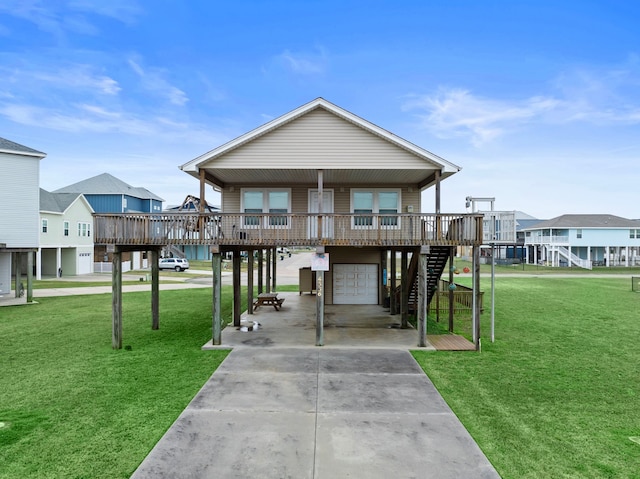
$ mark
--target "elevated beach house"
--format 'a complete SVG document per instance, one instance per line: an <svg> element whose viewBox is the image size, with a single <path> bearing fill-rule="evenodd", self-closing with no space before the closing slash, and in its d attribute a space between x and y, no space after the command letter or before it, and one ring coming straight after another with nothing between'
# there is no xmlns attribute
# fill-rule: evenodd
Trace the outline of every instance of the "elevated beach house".
<svg viewBox="0 0 640 479"><path fill-rule="evenodd" d="M179 168L199 181L202 201L208 184L221 193L222 212L211 213L204 211L156 215L133 214L95 215L96 242L110 246L115 254L132 249L154 249L169 244L205 244L211 249L213 274L213 344L220 344L220 255L233 253L234 324L240 325L240 260L246 256L249 262L247 313L252 314L254 255L259 264L265 259L268 292L270 278L275 278L276 247L311 247L315 258L315 286L318 293L316 344L322 345L324 304L384 305L401 310L404 325L410 296L415 295L418 330L417 344L424 347L426 340L426 310L447 261L461 245L473 247L477 265L478 248L482 241L482 214L440 213L441 182L459 171L459 167L324 99L318 98L194 159ZM114 289L114 347L120 347L120 302ZM430 188L435 198L435 212L422 213L421 194ZM152 278L157 278L157 251L152 256ZM474 335L479 336L479 315L476 311ZM479 270L474 268L475 290L479 285ZM157 328L157 304L153 304L154 324Z"/></svg>
<svg viewBox="0 0 640 479"><path fill-rule="evenodd" d="M0 137L0 299L10 296L12 275L15 275L14 297L19 297L24 291L20 288L25 278L24 285L26 292L26 300L30 302L32 298L32 284L34 255L39 246L39 192L40 162L47 154Z"/></svg>

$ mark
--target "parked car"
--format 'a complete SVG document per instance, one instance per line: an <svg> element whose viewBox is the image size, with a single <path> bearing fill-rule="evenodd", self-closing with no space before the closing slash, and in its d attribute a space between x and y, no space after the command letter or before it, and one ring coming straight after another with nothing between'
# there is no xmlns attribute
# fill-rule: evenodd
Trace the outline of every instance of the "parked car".
<svg viewBox="0 0 640 479"><path fill-rule="evenodd" d="M189 264L188 260L181 258L162 258L159 262L159 270L166 269L172 269L176 271L183 271L189 268Z"/></svg>

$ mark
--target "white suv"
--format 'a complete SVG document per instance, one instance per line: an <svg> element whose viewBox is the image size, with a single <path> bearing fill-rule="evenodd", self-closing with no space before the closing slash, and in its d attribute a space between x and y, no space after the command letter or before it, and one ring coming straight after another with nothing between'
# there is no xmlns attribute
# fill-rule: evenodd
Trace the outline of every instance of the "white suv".
<svg viewBox="0 0 640 479"><path fill-rule="evenodd" d="M178 258L162 258L159 262L159 270L166 269L172 269L176 271L183 271L189 268L189 263L186 259Z"/></svg>

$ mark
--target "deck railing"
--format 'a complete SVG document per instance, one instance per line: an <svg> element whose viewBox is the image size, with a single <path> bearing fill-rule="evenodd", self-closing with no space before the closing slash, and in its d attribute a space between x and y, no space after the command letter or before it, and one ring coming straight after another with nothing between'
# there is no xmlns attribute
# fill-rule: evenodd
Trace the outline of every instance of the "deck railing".
<svg viewBox="0 0 640 479"><path fill-rule="evenodd" d="M216 214L180 213L146 214L125 213L121 214L94 214L94 240L95 244L142 245L187 245L191 244L247 246L276 245L300 246L333 245L363 246L372 245L406 246L427 245L480 245L482 241L482 214L476 214L315 214L270 214L252 213L242 214L220 213Z"/></svg>

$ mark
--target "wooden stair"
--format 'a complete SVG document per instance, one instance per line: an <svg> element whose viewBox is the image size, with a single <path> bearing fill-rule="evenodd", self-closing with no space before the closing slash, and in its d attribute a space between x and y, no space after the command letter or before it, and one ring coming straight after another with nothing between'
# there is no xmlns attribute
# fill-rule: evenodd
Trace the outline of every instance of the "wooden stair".
<svg viewBox="0 0 640 479"><path fill-rule="evenodd" d="M428 306L435 295L439 281L443 273L450 255L450 247L446 246L431 246L430 252L427 256L427 304ZM419 255L416 251L412 256L408 269L408 282L412 285L409 291L408 308L409 312L415 312L417 308L418 298L418 269Z"/></svg>

